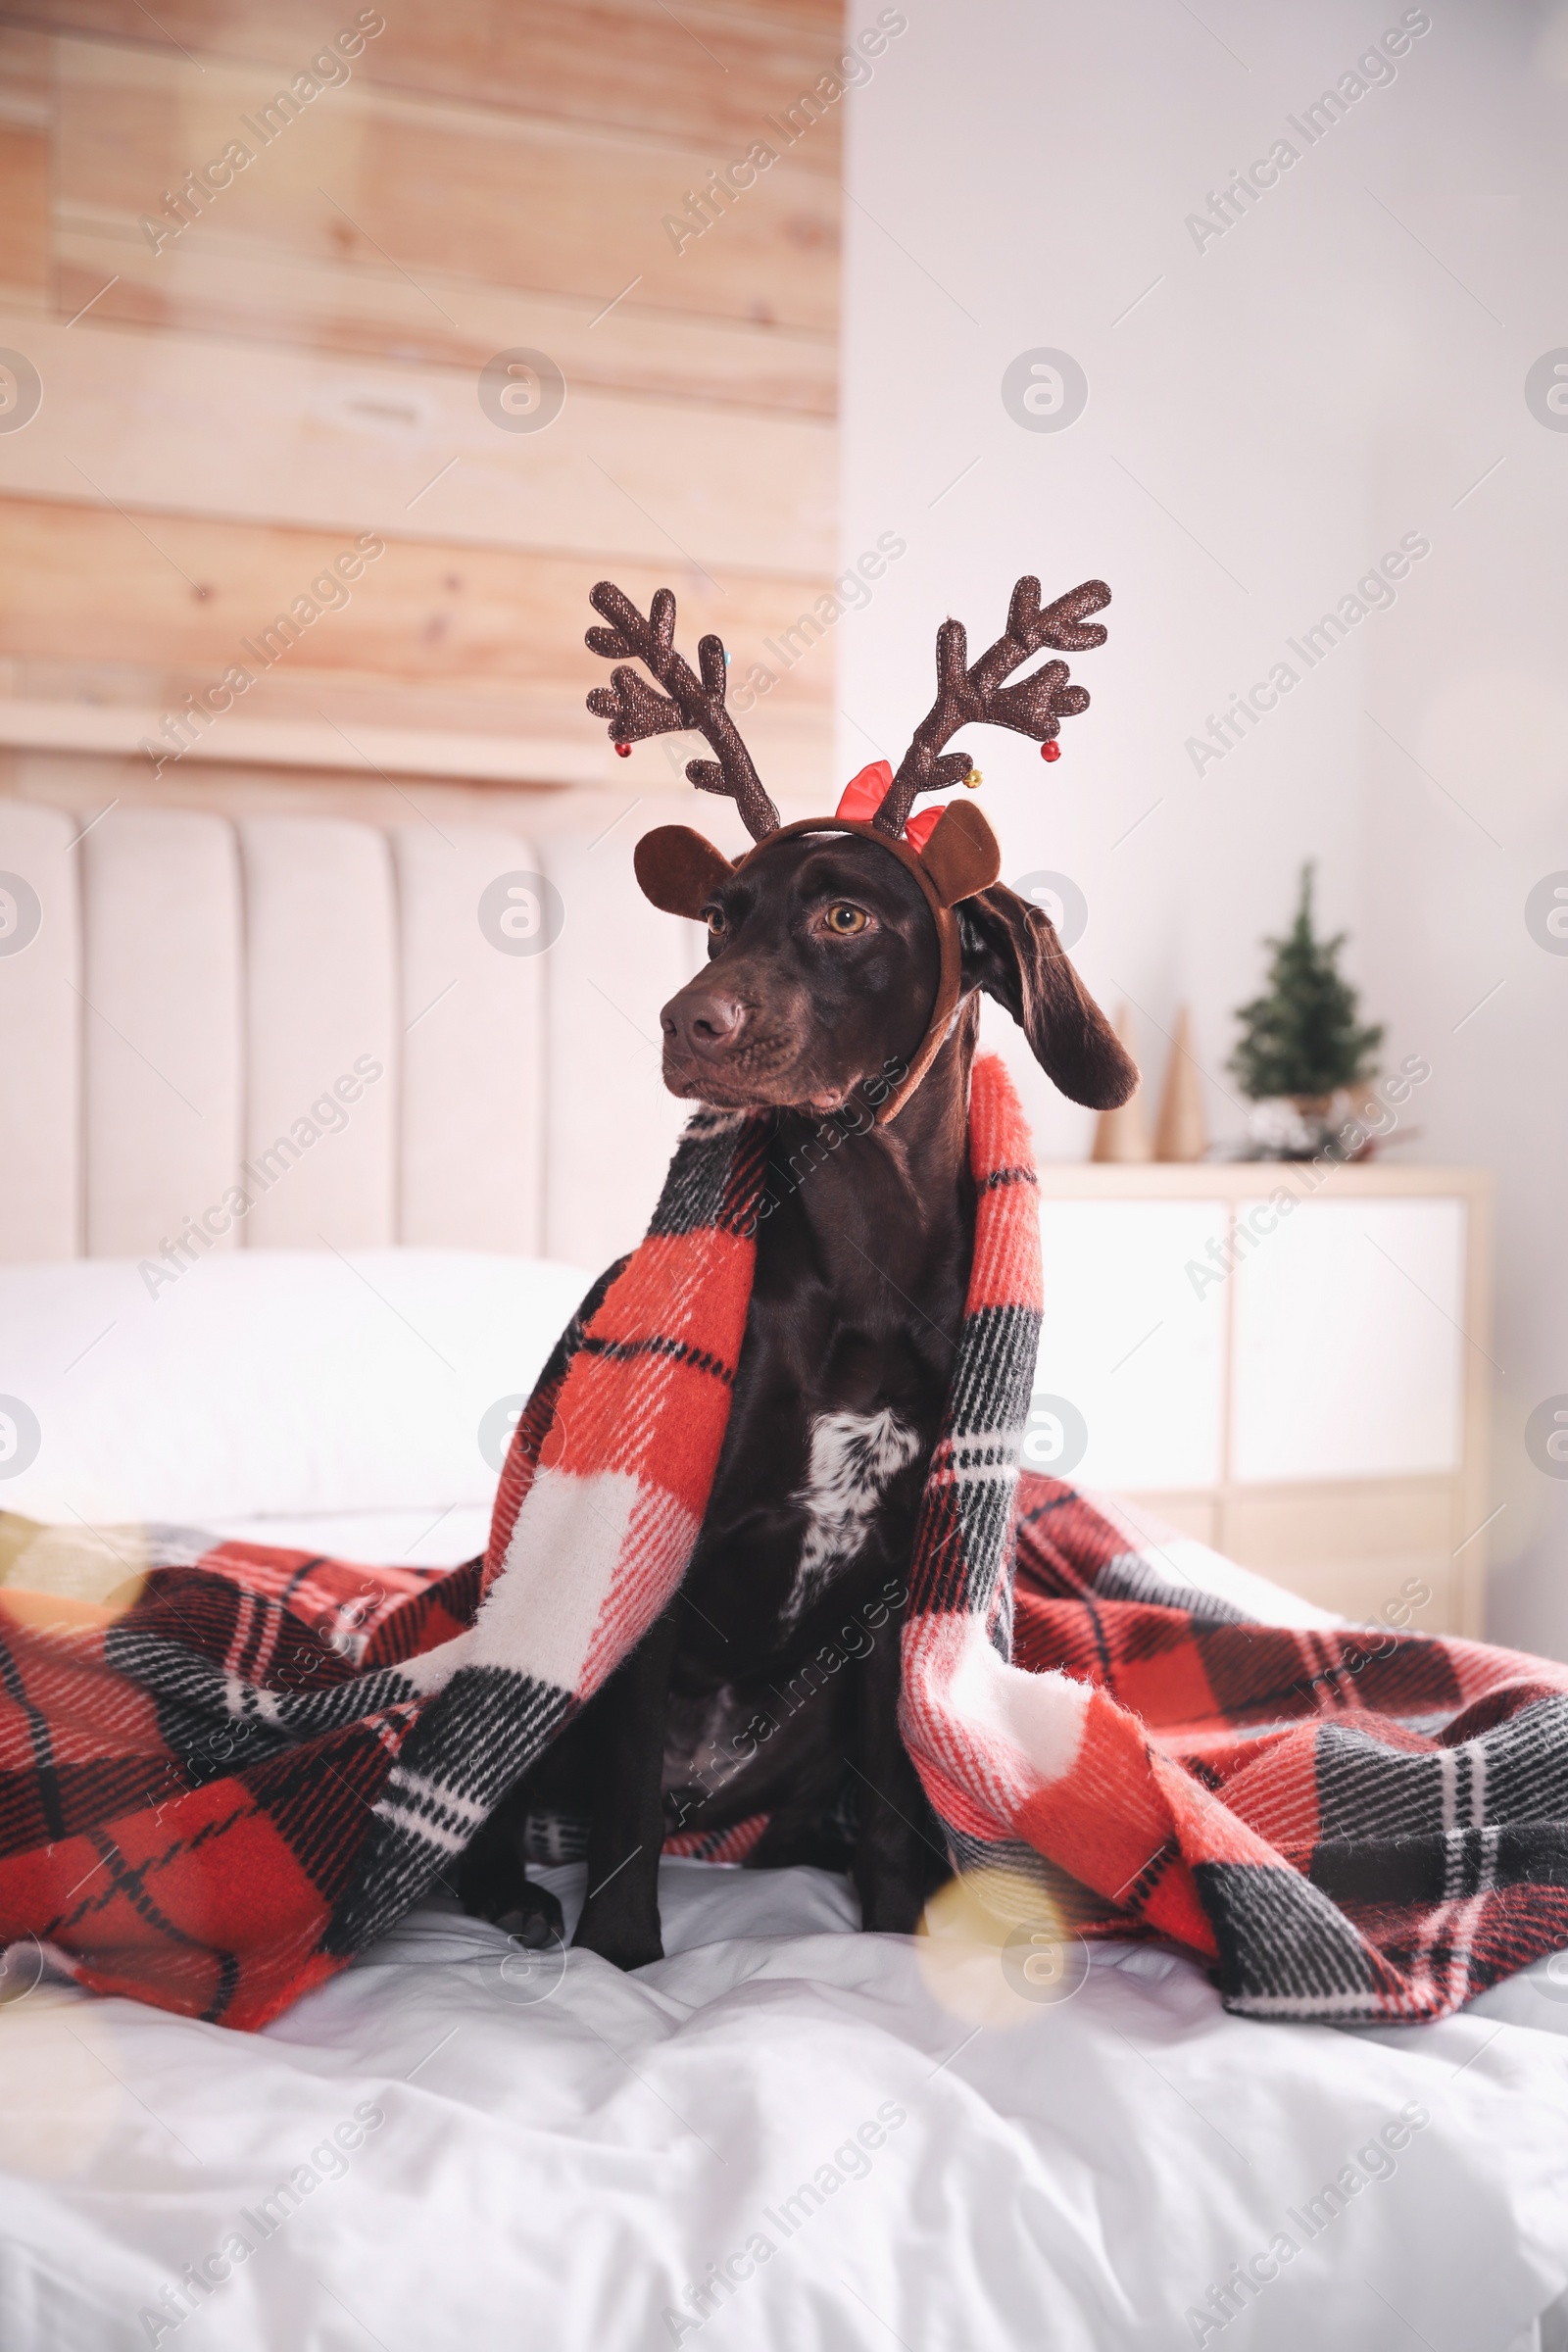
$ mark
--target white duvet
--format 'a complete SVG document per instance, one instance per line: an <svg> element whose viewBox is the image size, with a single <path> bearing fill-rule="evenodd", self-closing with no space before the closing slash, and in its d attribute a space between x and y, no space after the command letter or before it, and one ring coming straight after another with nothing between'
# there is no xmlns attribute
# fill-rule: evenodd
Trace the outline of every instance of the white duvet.
<svg viewBox="0 0 1568 2352"><path fill-rule="evenodd" d="M107 2352L158 2343L189 2352L652 2351L674 2343L779 2352L1139 2352L1198 2344L1266 2352L1564 2352L1568 2252L1568 1984L1544 1966L1441 2026L1354 2033L1228 2018L1197 1966L1147 1947L1101 1947L1067 2000L1014 1997L991 1944L859 1936L848 1886L814 1871L762 1874L677 1861L662 1867L666 1960L628 1978L588 1953L541 1963L444 1900L422 1906L368 1956L255 2037L40 1981L21 1950L0 1985L0 2352ZM132 1268L91 1265L0 1271L0 1393L33 1398L45 1443L0 1501L50 1517L154 1510L363 1557L459 1558L477 1546L494 1476L475 1433L495 1401L526 1390L579 1282L570 1271L422 1251L337 1261L257 1256L194 1268L173 1299L138 1298ZM574 1912L582 1874L544 1874Z"/></svg>
<svg viewBox="0 0 1568 2352"><path fill-rule="evenodd" d="M935 1978L917 1940L856 1935L848 1887L817 1872L763 1874L673 1862L662 1873L668 1957L632 1978L584 1953L560 1965L518 1958L498 1931L433 1904L258 2037L43 1985L0 2013L4 2175L3 2340L9 2352L108 2352L153 2342L214 2352L423 2352L515 2345L618 2352L682 2343L816 2352L1049 2347L1054 2352L1220 2344L1284 2352L1505 2352L1568 2278L1568 2009L1528 1981L1511 1988L1510 2011L1376 2035L1229 2018L1198 1969L1163 1952L1103 1948L1073 1998L978 2031L963 2013L966 1972L995 1972L995 1954L975 1947ZM546 1874L573 1908L581 1873Z"/></svg>

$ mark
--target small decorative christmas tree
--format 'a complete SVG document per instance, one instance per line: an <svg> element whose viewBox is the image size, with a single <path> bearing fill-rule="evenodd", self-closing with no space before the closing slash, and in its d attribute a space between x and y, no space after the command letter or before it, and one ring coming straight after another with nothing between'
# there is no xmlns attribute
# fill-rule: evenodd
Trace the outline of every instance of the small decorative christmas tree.
<svg viewBox="0 0 1568 2352"><path fill-rule="evenodd" d="M1299 902L1293 924L1286 937L1265 942L1274 952L1267 994L1237 1010L1245 1031L1229 1062L1247 1095L1256 1102L1288 1096L1319 1102L1373 1074L1371 1057L1385 1036L1382 1025L1360 1025L1356 991L1338 973L1337 962L1347 933L1322 942L1313 934L1311 899L1313 868L1309 862L1301 869Z"/></svg>

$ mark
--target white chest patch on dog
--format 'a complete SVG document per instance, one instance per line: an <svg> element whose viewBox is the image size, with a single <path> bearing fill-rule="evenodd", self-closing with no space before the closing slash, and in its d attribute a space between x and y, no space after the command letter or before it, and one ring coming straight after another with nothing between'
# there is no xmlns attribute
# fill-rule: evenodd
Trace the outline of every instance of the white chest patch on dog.
<svg viewBox="0 0 1568 2352"><path fill-rule="evenodd" d="M783 1612L784 1622L791 1625L827 1585L836 1569L852 1560L863 1545L871 1520L891 1480L919 1452L918 1438L890 1408L869 1415L847 1411L817 1415L810 1426L807 1483L791 1499L807 1513L807 1528L794 1584Z"/></svg>

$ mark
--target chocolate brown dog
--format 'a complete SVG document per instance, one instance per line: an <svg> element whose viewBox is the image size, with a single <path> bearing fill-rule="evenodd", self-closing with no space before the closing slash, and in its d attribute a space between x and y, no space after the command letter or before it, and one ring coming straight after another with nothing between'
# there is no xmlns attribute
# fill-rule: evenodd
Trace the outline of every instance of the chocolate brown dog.
<svg viewBox="0 0 1568 2352"><path fill-rule="evenodd" d="M1126 1100L1138 1074L1079 982L1045 913L992 879L946 910L931 877L974 857L973 808L950 812L946 863L928 823L904 834L909 805L947 738L966 716L991 716L1052 743L1057 714L1087 704L1058 662L1008 689L999 682L1039 644L1102 640L1081 621L1096 582L1041 614L1037 582L1019 582L1007 636L969 671L948 622L938 659L941 687L992 707L932 716L870 824L838 818L782 829L721 712L722 665L703 641L704 690L672 650L673 601L645 619L607 584L592 600L613 624L589 636L597 651L638 653L669 692L670 720L631 670L615 672L615 693L591 698L620 741L669 725L700 725L711 745L759 845L736 866L680 827L639 844L638 871L650 896L707 922L710 964L662 1009L664 1081L673 1093L722 1111L770 1113L773 1128L750 1305L724 1445L696 1548L677 1599L482 1828L462 1862L466 1906L538 1941L561 1929L555 1897L526 1880L526 1860L565 1859L585 1824L589 1891L574 1939L627 1969L661 1956L658 1857L671 1831L723 1832L767 1816L749 1863L851 1868L866 1929L908 1932L949 1862L899 1731L900 1627L919 1499L950 1382L968 1276L976 1207L966 1147L968 1082L982 993L1005 1005L1054 1083L1074 1101L1099 1107Z"/></svg>

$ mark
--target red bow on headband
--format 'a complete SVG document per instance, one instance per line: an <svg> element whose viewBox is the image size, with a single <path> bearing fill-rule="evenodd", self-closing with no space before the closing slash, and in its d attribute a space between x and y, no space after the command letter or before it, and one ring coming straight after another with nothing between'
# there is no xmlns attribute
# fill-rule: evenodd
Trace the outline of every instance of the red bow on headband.
<svg viewBox="0 0 1568 2352"><path fill-rule="evenodd" d="M845 789L835 812L839 818L866 821L873 819L893 782L893 768L885 760L867 765L857 774ZM922 851L946 808L947 804L936 804L909 817L904 829L904 837L916 852Z"/></svg>

